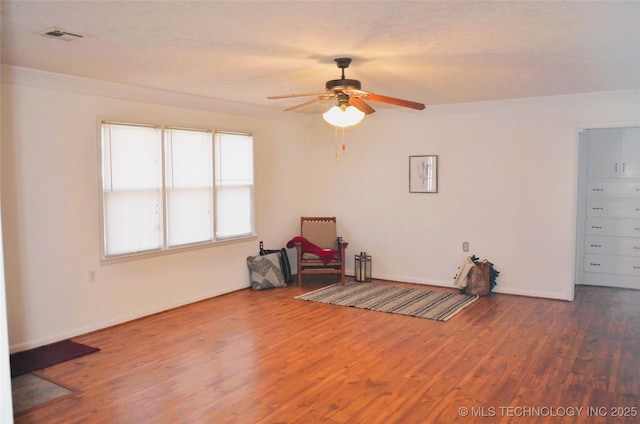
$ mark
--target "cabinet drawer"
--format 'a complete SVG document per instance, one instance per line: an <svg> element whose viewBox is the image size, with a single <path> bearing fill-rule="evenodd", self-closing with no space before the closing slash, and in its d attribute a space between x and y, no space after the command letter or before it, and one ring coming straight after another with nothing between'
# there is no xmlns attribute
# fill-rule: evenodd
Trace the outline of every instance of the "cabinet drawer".
<svg viewBox="0 0 640 424"><path fill-rule="evenodd" d="M610 181L592 180L587 182L587 192L586 194L588 198L635 198L640 199L640 181L635 180L633 181Z"/></svg>
<svg viewBox="0 0 640 424"><path fill-rule="evenodd" d="M621 217L640 218L640 199L609 199L601 198L599 199L588 199L587 201L586 216Z"/></svg>
<svg viewBox="0 0 640 424"><path fill-rule="evenodd" d="M640 238L620 237L592 236L585 236L585 253L596 254L622 255L631 256L640 256Z"/></svg>
<svg viewBox="0 0 640 424"><path fill-rule="evenodd" d="M586 225L585 234L590 235L616 236L625 237L640 237L640 219L630 218L589 217L588 217L586 219Z"/></svg>
<svg viewBox="0 0 640 424"><path fill-rule="evenodd" d="M636 276L640 277L640 257L620 256L596 255L586 254L584 262L584 271L589 272L626 275Z"/></svg>

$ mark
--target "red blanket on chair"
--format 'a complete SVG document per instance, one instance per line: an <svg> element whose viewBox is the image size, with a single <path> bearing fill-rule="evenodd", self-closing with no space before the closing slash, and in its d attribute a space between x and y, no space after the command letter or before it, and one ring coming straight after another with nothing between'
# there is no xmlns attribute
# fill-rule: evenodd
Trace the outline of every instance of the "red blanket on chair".
<svg viewBox="0 0 640 424"><path fill-rule="evenodd" d="M327 249L321 248L310 242L304 238L300 236L296 236L290 240L287 244L287 248L293 248L296 243L301 243L302 251L304 253L311 253L319 256L323 261L325 265L333 259L339 256L339 252L334 249Z"/></svg>

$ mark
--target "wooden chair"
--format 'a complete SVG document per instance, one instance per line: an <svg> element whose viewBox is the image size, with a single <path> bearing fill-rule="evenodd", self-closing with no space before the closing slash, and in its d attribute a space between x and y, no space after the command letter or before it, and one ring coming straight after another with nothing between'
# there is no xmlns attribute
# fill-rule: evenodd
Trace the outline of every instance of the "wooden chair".
<svg viewBox="0 0 640 424"><path fill-rule="evenodd" d="M321 257L315 254L303 251L302 242L296 242L295 245L297 252L297 272L298 286L302 287L302 277L306 274L335 274L340 276L340 282L344 287L345 281L345 250L348 244L337 237L337 225L335 217L301 217L301 229L300 233L302 238L319 247L325 249L334 249L338 254L326 263Z"/></svg>

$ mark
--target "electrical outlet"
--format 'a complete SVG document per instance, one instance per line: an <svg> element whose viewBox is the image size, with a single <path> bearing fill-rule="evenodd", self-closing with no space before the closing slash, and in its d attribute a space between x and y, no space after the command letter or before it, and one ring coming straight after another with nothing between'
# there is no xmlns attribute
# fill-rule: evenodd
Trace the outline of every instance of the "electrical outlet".
<svg viewBox="0 0 640 424"><path fill-rule="evenodd" d="M96 280L96 271L94 270L90 270L88 275L89 281L90 282L95 282Z"/></svg>
<svg viewBox="0 0 640 424"><path fill-rule="evenodd" d="M463 252L469 252L469 242L463 242L462 246Z"/></svg>

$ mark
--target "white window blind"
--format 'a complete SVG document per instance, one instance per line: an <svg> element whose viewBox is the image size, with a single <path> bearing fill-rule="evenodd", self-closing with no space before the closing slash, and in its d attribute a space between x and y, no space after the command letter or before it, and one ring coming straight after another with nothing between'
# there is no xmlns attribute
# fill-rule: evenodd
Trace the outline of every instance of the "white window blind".
<svg viewBox="0 0 640 424"><path fill-rule="evenodd" d="M246 134L242 134L219 132L216 135L215 148L216 168L215 173L216 195L216 237L220 239L235 237L252 234L253 230L253 136Z"/></svg>
<svg viewBox="0 0 640 424"><path fill-rule="evenodd" d="M104 250L106 256L111 256L160 249L163 241L162 228L162 157L161 134L159 127L106 123L102 125L103 191L104 237Z"/></svg>
<svg viewBox="0 0 640 424"><path fill-rule="evenodd" d="M208 131L188 130L170 128L165 130L166 150L165 156L166 169L167 207L167 242L169 247L213 240L213 150L212 133Z"/></svg>
<svg viewBox="0 0 640 424"><path fill-rule="evenodd" d="M111 122L102 122L102 147L103 254L105 258L125 256L137 253L170 249L188 245L214 242L218 240L243 237L253 235L253 139L252 135L220 132L214 136L211 131Z"/></svg>

